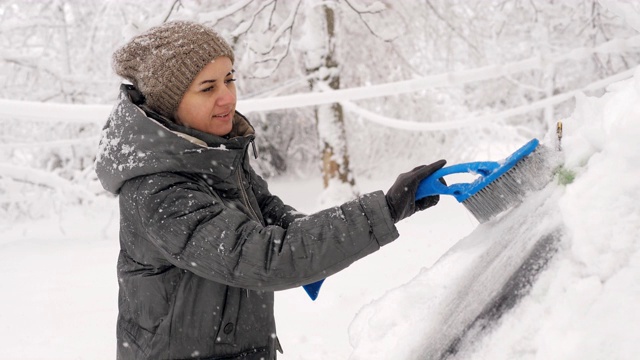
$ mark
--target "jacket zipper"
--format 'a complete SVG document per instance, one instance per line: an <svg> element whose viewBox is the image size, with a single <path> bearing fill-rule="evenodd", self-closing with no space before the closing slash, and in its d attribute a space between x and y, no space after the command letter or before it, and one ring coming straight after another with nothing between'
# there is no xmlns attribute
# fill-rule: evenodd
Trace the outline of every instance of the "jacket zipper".
<svg viewBox="0 0 640 360"><path fill-rule="evenodd" d="M248 195L245 190L244 187L242 180L242 176L241 173L242 169L243 168L239 167L236 174L237 175L238 183L243 200L245 204L248 208L250 210L251 214L256 221L261 222L260 219L250 203Z"/></svg>
<svg viewBox="0 0 640 360"><path fill-rule="evenodd" d="M254 216L253 217L256 221L260 222L260 220L255 211L251 205L247 194L244 188L244 186L242 182L242 174L241 176L242 167L239 167L237 171L238 185L240 189L240 191L242 195L242 199L251 213L250 216ZM245 288L245 294L248 299L249 296L249 290Z"/></svg>
<svg viewBox="0 0 640 360"><path fill-rule="evenodd" d="M242 194L242 199L251 213L251 214L255 220L261 223L260 219L251 204L248 195L245 190L244 185L242 181L242 166L239 166L236 173L241 194ZM252 146L253 152L256 159L258 158L257 150L253 139L250 142ZM248 299L250 291L249 290L245 288L245 294ZM246 147L245 150L246 152Z"/></svg>

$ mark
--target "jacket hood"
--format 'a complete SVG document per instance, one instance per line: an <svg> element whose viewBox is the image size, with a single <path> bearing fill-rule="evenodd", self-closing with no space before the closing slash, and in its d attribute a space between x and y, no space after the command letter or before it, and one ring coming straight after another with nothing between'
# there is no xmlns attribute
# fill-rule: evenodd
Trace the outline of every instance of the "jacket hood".
<svg viewBox="0 0 640 360"><path fill-rule="evenodd" d="M237 112L233 120L233 129L228 139L181 126L159 116L151 117L131 100L128 85L122 85L118 101L114 107L102 131L95 166L97 176L105 190L117 195L121 187L127 180L140 176L163 172L180 172L206 174L221 180L229 178L240 164L249 143L253 141L255 133L254 129L245 117Z"/></svg>

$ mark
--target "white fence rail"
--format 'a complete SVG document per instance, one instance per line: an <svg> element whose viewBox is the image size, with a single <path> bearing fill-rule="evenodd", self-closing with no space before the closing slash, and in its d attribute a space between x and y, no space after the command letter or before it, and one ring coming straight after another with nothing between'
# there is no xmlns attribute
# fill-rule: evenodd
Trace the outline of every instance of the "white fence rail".
<svg viewBox="0 0 640 360"><path fill-rule="evenodd" d="M481 81L494 79L536 69L549 69L561 62L569 60L581 60L598 53L607 54L625 52L640 48L640 35L624 39L614 39L592 48L582 47L573 49L562 54L535 57L511 63L434 75L414 79L369 86L343 89L314 93L305 93L265 98L240 99L237 108L244 113L272 111L333 103L345 103L349 109L355 109L349 101L367 99L415 92L440 87L453 87ZM85 122L103 124L111 109L111 105L76 105L43 103L0 99L0 122L6 119L36 121L50 121L80 123ZM592 90L605 87L609 84L631 76L633 72L627 71L589 85L582 89L556 95L540 101L503 112L502 117L515 115L539 109L550 104L555 104L568 100L578 92L587 89ZM469 125L472 118L447 121L446 128L451 128L453 123L461 127ZM432 126L421 125L426 130L433 130L439 128ZM384 126L386 121L375 121ZM362 115L367 112L359 111Z"/></svg>
<svg viewBox="0 0 640 360"><path fill-rule="evenodd" d="M601 89L610 84L633 76L635 69L631 69L597 81L581 88L554 95L548 92L546 98L499 112L437 122L419 122L387 117L360 107L353 101L395 95L442 87L455 87L477 82L505 77L531 70L554 71L554 67L559 63L570 60L578 61L596 54L623 53L640 49L640 35L625 39L615 39L592 48L580 47L559 55L547 56L539 56L511 63L434 75L408 80L370 86L263 98L240 99L237 108L244 113L272 111L333 103L340 103L346 111L356 114L361 119L394 129L416 131L438 131L483 126L514 116L544 109L549 113L549 109L572 98L581 92ZM51 122L103 125L111 111L112 105L85 105L57 104L0 99L0 124L9 121ZM77 199L89 199L94 195L78 184L38 169L4 163L0 160L0 178L9 177L14 180L35 182L40 186L55 188ZM63 148L78 145L98 144L97 134L92 134L85 138L71 139L54 139L44 142L10 142L0 143L0 150L5 151L27 148L39 149L48 148Z"/></svg>
<svg viewBox="0 0 640 360"><path fill-rule="evenodd" d="M571 99L579 93L587 91L592 91L604 88L610 84L632 77L636 69L634 68L614 75L592 83L580 89L556 95L534 102L499 112L482 115L468 117L451 121L431 122L418 122L387 117L383 116L360 107L354 103L349 101L339 101L347 111L358 114L363 118L369 121L385 126L401 130L418 131L436 131L456 129L466 127L481 126L507 118L546 108L551 105L556 105Z"/></svg>

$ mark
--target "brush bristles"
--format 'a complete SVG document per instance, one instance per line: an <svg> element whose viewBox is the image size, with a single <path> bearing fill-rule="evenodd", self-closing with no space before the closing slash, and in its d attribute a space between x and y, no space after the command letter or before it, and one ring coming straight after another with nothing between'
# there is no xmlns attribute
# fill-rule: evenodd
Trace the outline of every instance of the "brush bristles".
<svg viewBox="0 0 640 360"><path fill-rule="evenodd" d="M529 155L519 161L509 170L462 203L474 216L481 223L485 222L522 201L527 193L541 189L550 182L553 176L553 162L547 147L540 145Z"/></svg>

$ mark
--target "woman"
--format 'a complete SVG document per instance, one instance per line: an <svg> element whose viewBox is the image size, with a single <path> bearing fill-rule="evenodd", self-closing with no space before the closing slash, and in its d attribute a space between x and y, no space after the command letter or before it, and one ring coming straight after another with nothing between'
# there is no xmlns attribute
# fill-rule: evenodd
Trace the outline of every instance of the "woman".
<svg viewBox="0 0 640 360"><path fill-rule="evenodd" d="M120 252L118 261L119 307L117 334L119 359L275 359L277 350L282 352L277 336L273 312L274 292L315 282L339 271L397 238L396 222L438 202L437 195L414 202L415 192L419 181L444 165L444 159L401 175L386 195L381 191L363 195L338 207L304 216L269 192L266 182L249 165L247 150L254 140L254 128L237 110L232 48L216 33L203 25L189 22L172 22L152 29L136 37L113 54L114 71L133 84L121 86L120 97L103 131L96 163L96 172L105 189L118 195L121 215Z"/></svg>

